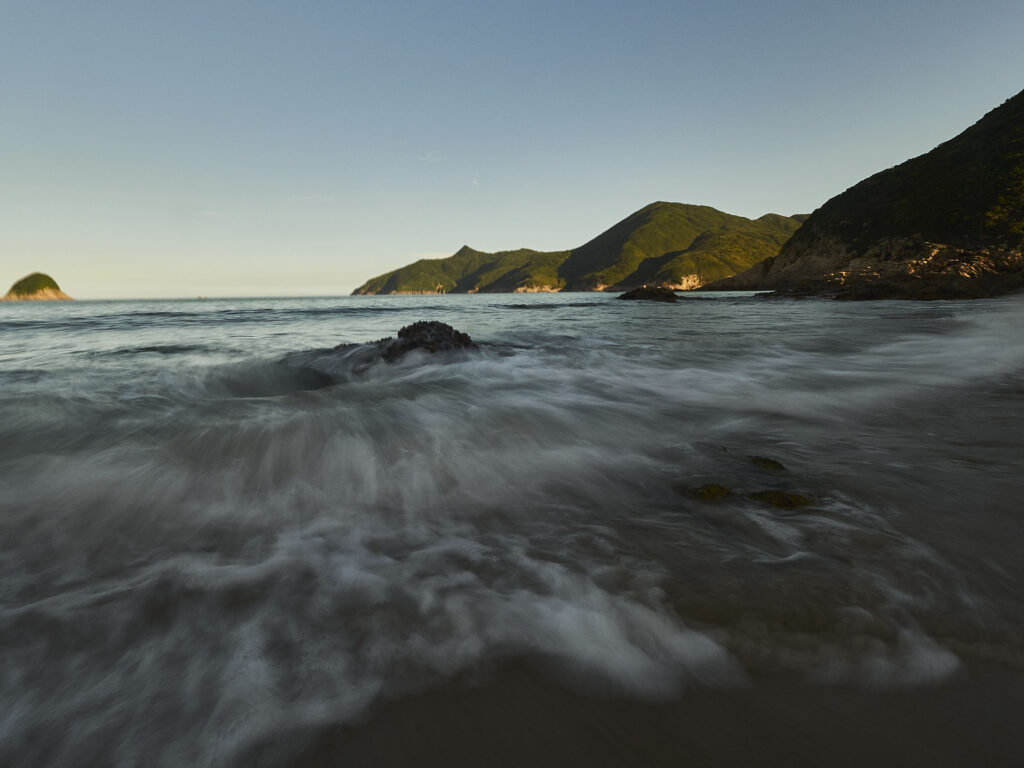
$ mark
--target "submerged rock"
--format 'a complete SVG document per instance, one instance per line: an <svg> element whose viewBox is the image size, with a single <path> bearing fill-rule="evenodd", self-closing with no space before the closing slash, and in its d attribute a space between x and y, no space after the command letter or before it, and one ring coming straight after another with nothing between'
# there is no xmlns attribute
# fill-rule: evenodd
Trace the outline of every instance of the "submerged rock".
<svg viewBox="0 0 1024 768"><path fill-rule="evenodd" d="M778 490L771 489L767 490L758 491L748 494L749 498L779 509L794 509L812 505L813 503L810 499L800 494Z"/></svg>
<svg viewBox="0 0 1024 768"><path fill-rule="evenodd" d="M458 331L448 324L437 321L419 321L399 329L396 340L390 337L380 340L377 345L382 348L381 355L387 361L395 361L412 350L421 349L431 353L476 347L468 334Z"/></svg>
<svg viewBox="0 0 1024 768"><path fill-rule="evenodd" d="M715 501L727 498L731 496L731 490L728 488L719 484L707 484L690 490L689 495L694 499L702 501Z"/></svg>
<svg viewBox="0 0 1024 768"><path fill-rule="evenodd" d="M768 471L777 472L781 472L785 471L785 466L780 462L769 457L759 456L751 456L748 457L751 462L759 468Z"/></svg>
<svg viewBox="0 0 1024 768"><path fill-rule="evenodd" d="M617 299L632 300L648 300L666 302L677 302L677 295L670 289L662 287L650 287L646 286L629 291L618 296Z"/></svg>

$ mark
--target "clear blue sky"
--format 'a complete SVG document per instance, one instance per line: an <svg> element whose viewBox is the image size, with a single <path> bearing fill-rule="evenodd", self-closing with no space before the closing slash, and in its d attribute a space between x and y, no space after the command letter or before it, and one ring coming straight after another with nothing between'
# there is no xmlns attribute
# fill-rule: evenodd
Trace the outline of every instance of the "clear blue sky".
<svg viewBox="0 0 1024 768"><path fill-rule="evenodd" d="M448 255L465 243L482 250L572 248L654 199L705 204L739 215L808 212L867 175L932 149L1024 87L1024 4L1019 0L930 0L646 2L378 2L177 0L0 0L0 291L31 270L47 271L75 297L345 294L368 278L424 255Z"/></svg>

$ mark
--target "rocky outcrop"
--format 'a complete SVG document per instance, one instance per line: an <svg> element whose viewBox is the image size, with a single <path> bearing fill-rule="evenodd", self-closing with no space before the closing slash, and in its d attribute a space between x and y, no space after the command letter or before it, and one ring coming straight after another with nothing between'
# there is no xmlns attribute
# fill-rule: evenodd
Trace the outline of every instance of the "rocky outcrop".
<svg viewBox="0 0 1024 768"><path fill-rule="evenodd" d="M454 353L445 356L444 362L456 363L464 359L464 355L457 353L475 350L477 346L467 334L459 331L444 323L435 321L420 321L399 329L397 336L364 343L342 343L332 348L303 350L288 353L273 365L253 375L246 370L243 376L226 378L224 382L232 395L251 397L271 396L318 389L352 382L383 363L389 364L401 360L409 353L418 350L428 353Z"/></svg>
<svg viewBox="0 0 1024 768"><path fill-rule="evenodd" d="M675 281L663 283L662 286L674 291L688 291L698 289L704 282L696 275L686 275Z"/></svg>
<svg viewBox="0 0 1024 768"><path fill-rule="evenodd" d="M814 212L774 258L768 258L737 275L705 285L701 290L770 290L785 295L829 295L842 299L908 298L913 299L975 298L999 295L1024 287L1024 91L991 112L966 131L928 153L870 177L831 200Z"/></svg>
<svg viewBox="0 0 1024 768"><path fill-rule="evenodd" d="M658 286L651 287L643 286L643 287L632 290L618 296L615 298L626 300L646 300L664 302L677 302L677 296L671 289Z"/></svg>
<svg viewBox="0 0 1024 768"><path fill-rule="evenodd" d="M475 348L474 344L468 334L458 331L448 324L436 321L419 321L399 330L396 338L385 338L376 343L381 350L381 355L387 362L397 360L410 351L421 349L430 353Z"/></svg>
<svg viewBox="0 0 1024 768"><path fill-rule="evenodd" d="M927 241L919 237L883 238L861 254L834 237L819 237L772 260L768 260L743 273L708 286L707 290L771 290L782 296L828 295L837 299L862 300L894 298L919 300L985 298L1004 294L1024 287L1024 249L993 246L960 246Z"/></svg>
<svg viewBox="0 0 1024 768"><path fill-rule="evenodd" d="M5 301L39 301L62 300L72 300L72 297L63 292L51 277L42 273L33 273L16 282L7 293L0 300Z"/></svg>
<svg viewBox="0 0 1024 768"><path fill-rule="evenodd" d="M558 292L560 288L550 285L526 285L517 287L511 292L516 293L549 293Z"/></svg>

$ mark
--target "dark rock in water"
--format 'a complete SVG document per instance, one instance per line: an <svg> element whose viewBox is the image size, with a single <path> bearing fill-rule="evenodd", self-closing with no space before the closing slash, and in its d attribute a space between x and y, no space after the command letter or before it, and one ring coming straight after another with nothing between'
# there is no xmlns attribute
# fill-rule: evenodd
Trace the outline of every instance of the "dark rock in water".
<svg viewBox="0 0 1024 768"><path fill-rule="evenodd" d="M418 321L400 329L396 337L388 336L375 341L363 343L342 343L330 350L294 355L290 357L290 365L309 365L312 358L314 365L325 366L334 378L335 384L345 380L351 375L359 375L381 361L392 362L401 359L406 353L420 349L429 353L477 349L476 345L467 334L459 331L447 324L436 321ZM330 352L325 359L324 352Z"/></svg>
<svg viewBox="0 0 1024 768"><path fill-rule="evenodd" d="M689 494L692 498L702 501L717 501L731 496L731 490L724 486L717 484L707 484L691 490Z"/></svg>
<svg viewBox="0 0 1024 768"><path fill-rule="evenodd" d="M780 472L785 471L785 466L780 462L769 457L759 456L750 456L749 459L752 463L761 469L774 472Z"/></svg>
<svg viewBox="0 0 1024 768"><path fill-rule="evenodd" d="M468 334L458 331L448 324L436 321L419 321L399 329L396 340L389 337L377 343L382 347L382 357L388 361L397 360L409 351L421 349L431 352L476 348Z"/></svg>
<svg viewBox="0 0 1024 768"><path fill-rule="evenodd" d="M794 509L811 505L814 503L808 498L796 493L788 492L777 490L762 490L748 494L749 498L779 509Z"/></svg>
<svg viewBox="0 0 1024 768"><path fill-rule="evenodd" d="M670 289L661 287L652 287L644 286L619 295L617 298L627 300L648 300L666 302L677 302L677 295Z"/></svg>

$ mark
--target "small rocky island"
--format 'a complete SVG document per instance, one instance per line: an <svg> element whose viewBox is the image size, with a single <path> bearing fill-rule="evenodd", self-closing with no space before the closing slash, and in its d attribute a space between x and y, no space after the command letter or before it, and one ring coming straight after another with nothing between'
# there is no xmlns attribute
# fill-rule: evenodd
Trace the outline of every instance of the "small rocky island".
<svg viewBox="0 0 1024 768"><path fill-rule="evenodd" d="M0 300L5 301L71 300L72 297L63 292L53 278L48 275L36 272L29 275L16 282Z"/></svg>

